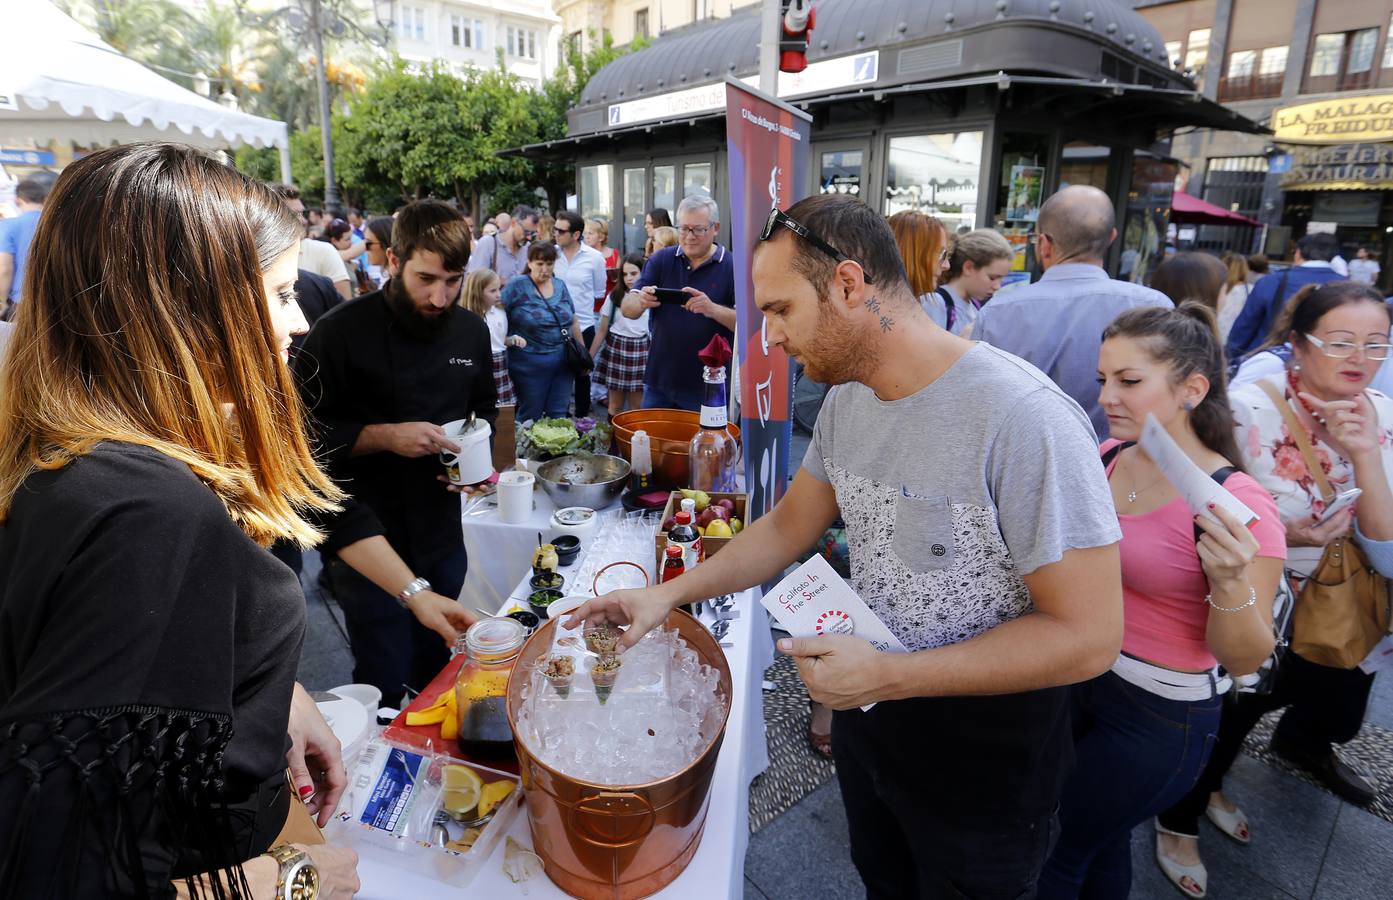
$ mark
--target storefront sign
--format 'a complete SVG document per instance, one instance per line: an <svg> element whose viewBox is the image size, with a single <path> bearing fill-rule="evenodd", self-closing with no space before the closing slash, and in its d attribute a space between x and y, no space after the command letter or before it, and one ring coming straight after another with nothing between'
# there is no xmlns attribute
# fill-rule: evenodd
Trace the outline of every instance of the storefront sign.
<svg viewBox="0 0 1393 900"><path fill-rule="evenodd" d="M616 127L648 121L678 118L721 109L726 105L725 81L612 104L608 108L608 126ZM778 73L778 94L781 98L828 92L841 88L872 85L878 80L879 51L870 51L811 63L802 73ZM758 76L749 76L741 81L752 87L758 86Z"/></svg>
<svg viewBox="0 0 1393 900"><path fill-rule="evenodd" d="M1379 141L1393 139L1393 93L1307 103L1275 110L1271 119L1276 141L1303 143L1333 143Z"/></svg>
<svg viewBox="0 0 1393 900"><path fill-rule="evenodd" d="M752 520L772 509L787 486L791 440L791 362L782 348L769 344L763 315L755 304L752 277L752 250L773 206L785 210L802 196L809 177L811 117L731 79L725 83L731 229L735 268L738 356L740 364L741 423L746 485L751 494L747 519Z"/></svg>
<svg viewBox="0 0 1393 900"><path fill-rule="evenodd" d="M1393 143L1371 143L1367 144L1345 144L1328 147L1292 147L1292 162L1290 170L1284 174L1281 182L1283 190L1375 190L1393 187Z"/></svg>
<svg viewBox="0 0 1393 900"><path fill-rule="evenodd" d="M50 151L46 151L27 149L20 149L0 148L0 164L24 166L55 166L55 155Z"/></svg>
<svg viewBox="0 0 1393 900"><path fill-rule="evenodd" d="M0 88L0 111L8 111L17 112L19 109L17 95L10 91L4 88Z"/></svg>

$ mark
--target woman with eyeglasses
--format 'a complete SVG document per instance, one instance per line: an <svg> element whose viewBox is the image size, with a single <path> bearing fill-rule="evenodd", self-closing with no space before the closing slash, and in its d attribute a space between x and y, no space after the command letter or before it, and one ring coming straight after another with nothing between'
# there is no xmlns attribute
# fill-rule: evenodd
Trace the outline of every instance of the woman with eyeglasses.
<svg viewBox="0 0 1393 900"><path fill-rule="evenodd" d="M941 327L948 328L947 311L943 298L936 294L937 287L948 267L950 252L948 231L940 220L918 211L906 210L891 215L887 220L895 237L911 288L930 317Z"/></svg>
<svg viewBox="0 0 1393 900"><path fill-rule="evenodd" d="M1285 527L1288 550L1286 574L1293 593L1299 594L1330 544L1351 534L1376 570L1388 575L1393 547L1393 400L1368 386L1390 351L1389 332L1393 311L1376 290L1350 281L1304 287L1288 309L1291 356L1286 370L1230 392L1243 467L1272 494ZM1158 818L1158 860L1184 894L1204 897L1206 875L1198 853L1198 818L1203 813L1231 839L1245 845L1252 839L1247 818L1223 790L1223 779L1249 732L1265 712L1286 708L1271 741L1272 752L1306 769L1333 792L1355 803L1370 803L1377 793L1365 776L1340 757L1333 747L1351 740L1360 729L1374 677L1360 670L1325 667L1286 651L1280 659L1270 693L1231 694L1208 765L1191 794ZM1277 394L1299 422L1332 488L1339 493L1358 487L1362 492L1352 506L1325 518L1325 497L1271 392Z"/></svg>

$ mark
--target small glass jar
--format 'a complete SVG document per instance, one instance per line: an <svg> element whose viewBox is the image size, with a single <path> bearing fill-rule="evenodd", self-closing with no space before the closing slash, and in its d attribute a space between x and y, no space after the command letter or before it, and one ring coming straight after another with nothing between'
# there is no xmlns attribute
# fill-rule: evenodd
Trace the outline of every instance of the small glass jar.
<svg viewBox="0 0 1393 900"><path fill-rule="evenodd" d="M455 686L459 723L458 744L466 758L503 759L514 757L513 736L506 711L506 696L508 680L527 635L527 630L523 624L512 618L496 617L481 620L470 627L461 642L464 646L465 660L459 671Z"/></svg>

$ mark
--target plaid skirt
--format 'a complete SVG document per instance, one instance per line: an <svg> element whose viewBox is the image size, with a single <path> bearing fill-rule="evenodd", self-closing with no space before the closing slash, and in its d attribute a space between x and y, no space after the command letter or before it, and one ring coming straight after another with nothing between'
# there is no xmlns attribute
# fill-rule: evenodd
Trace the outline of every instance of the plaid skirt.
<svg viewBox="0 0 1393 900"><path fill-rule="evenodd" d="M611 390L625 392L637 392L644 390L644 380L650 340L647 336L637 338L618 335L610 331L601 350L601 358L597 365L595 378Z"/></svg>
<svg viewBox="0 0 1393 900"><path fill-rule="evenodd" d="M496 406L515 406L517 402L513 384L508 369L508 359L506 351L492 354L493 365L492 369L497 395L497 401Z"/></svg>

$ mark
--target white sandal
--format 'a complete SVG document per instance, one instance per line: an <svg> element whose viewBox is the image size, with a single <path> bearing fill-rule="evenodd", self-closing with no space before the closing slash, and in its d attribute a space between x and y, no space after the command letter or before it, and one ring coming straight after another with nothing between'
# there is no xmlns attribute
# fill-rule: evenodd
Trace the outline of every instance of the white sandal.
<svg viewBox="0 0 1393 900"><path fill-rule="evenodd" d="M1235 808L1234 812L1229 812L1214 804L1209 804L1206 809L1206 816L1217 829L1236 842L1242 845L1248 845L1251 840L1251 829L1245 815L1241 809ZM1241 826L1247 835L1240 835L1238 830Z"/></svg>
<svg viewBox="0 0 1393 900"><path fill-rule="evenodd" d="M1193 837L1163 828L1158 821L1155 825L1157 836L1155 858L1161 870L1176 888L1187 897L1197 900L1206 896L1207 890L1207 870L1202 863L1191 866L1182 865L1164 854L1162 850L1161 834L1177 837ZM1186 877L1198 888L1198 892L1186 888L1183 883Z"/></svg>

